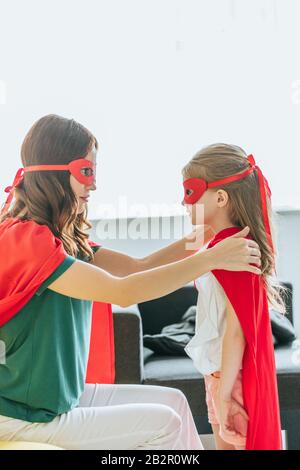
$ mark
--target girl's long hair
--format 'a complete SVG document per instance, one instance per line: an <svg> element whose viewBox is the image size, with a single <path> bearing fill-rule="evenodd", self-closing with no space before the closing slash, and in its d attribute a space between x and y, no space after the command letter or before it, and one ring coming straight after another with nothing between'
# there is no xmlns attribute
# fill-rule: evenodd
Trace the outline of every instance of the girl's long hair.
<svg viewBox="0 0 300 470"><path fill-rule="evenodd" d="M256 170L247 177L209 190L215 191L222 189L227 192L229 199L228 205L230 222L235 226L242 227L249 226L251 236L259 245L261 252L261 268L266 287L269 304L278 311L285 312L284 302L281 295L284 293L284 288L280 286L274 274L274 269L275 257L268 243L265 229L263 219L258 177ZM198 152L182 170L182 174L185 179L194 177L203 178L208 182L212 182L244 171L249 168L249 164L246 159L247 155L239 146L218 143L205 147ZM273 216L270 201L268 199L268 211L274 247L275 248Z"/></svg>
<svg viewBox="0 0 300 470"><path fill-rule="evenodd" d="M0 224L9 217L16 217L22 220L32 220L41 225L47 225L53 234L61 240L67 253L75 257L79 254L89 260L93 260L93 252L88 243L88 235L85 231L93 227L87 219L87 208L81 214L77 214L79 203L78 199L72 189L70 182L70 173L66 171L53 171L40 171L26 173L23 180L15 190L15 200L11 209L0 217ZM21 158L23 167L40 164L67 164L76 159L83 158L94 148L98 149L98 143L95 137L83 126L74 120L52 114L41 118L31 127L24 140L21 149Z"/></svg>

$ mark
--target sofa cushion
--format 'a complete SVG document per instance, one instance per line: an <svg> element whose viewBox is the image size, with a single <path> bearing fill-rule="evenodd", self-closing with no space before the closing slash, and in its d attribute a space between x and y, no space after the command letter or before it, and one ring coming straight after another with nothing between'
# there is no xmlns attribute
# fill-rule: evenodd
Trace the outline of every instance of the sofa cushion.
<svg viewBox="0 0 300 470"><path fill-rule="evenodd" d="M203 376L194 366L193 362L189 357L175 356L162 356L154 354L147 361L144 367L144 376L145 380L151 379L160 380L168 380L193 379L197 380Z"/></svg>
<svg viewBox="0 0 300 470"><path fill-rule="evenodd" d="M145 364L144 375L145 379L158 380L165 380L185 378L198 380L202 375L195 367L192 360L188 357L176 356L171 356L167 355L163 356L156 354L147 348L144 348L144 360ZM300 341L297 340L292 343L284 346L280 345L275 348L275 358L277 374L292 373L300 373Z"/></svg>
<svg viewBox="0 0 300 470"><path fill-rule="evenodd" d="M293 343L286 345L275 347L275 358L277 374L281 374L300 373L300 344L299 340L295 340ZM299 391L299 400L300 398L300 389Z"/></svg>
<svg viewBox="0 0 300 470"><path fill-rule="evenodd" d="M273 336L277 339L275 344L286 344L291 342L296 339L296 333L293 325L286 316L274 310L270 310L270 317Z"/></svg>
<svg viewBox="0 0 300 470"><path fill-rule="evenodd" d="M188 400L193 416L207 416L207 410L205 398L205 390L203 377L195 368L191 359L187 357L160 356L153 354L144 367L144 385L156 385L174 388L181 390L185 395Z"/></svg>
<svg viewBox="0 0 300 470"><path fill-rule="evenodd" d="M189 357L161 356L155 354L148 350L147 360L144 366L144 379L143 383L149 385L158 385L168 387L178 388L185 393L194 416L201 416L206 415L207 411L205 400L205 388L202 374L195 368L193 362ZM275 348L275 356L280 404L281 408L286 410L291 409L298 409L300 405L300 342L297 340L293 343Z"/></svg>

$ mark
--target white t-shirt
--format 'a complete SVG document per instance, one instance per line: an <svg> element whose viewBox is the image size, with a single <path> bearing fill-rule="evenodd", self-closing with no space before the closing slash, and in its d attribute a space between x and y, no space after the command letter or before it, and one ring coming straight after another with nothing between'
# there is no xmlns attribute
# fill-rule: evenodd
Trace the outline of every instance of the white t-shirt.
<svg viewBox="0 0 300 470"><path fill-rule="evenodd" d="M185 351L192 359L197 370L204 375L208 375L221 369L222 351L222 343L226 328L226 309L227 299L223 289L213 274L210 272L198 278L195 282L198 292L198 296L195 329L195 335L185 347Z"/></svg>

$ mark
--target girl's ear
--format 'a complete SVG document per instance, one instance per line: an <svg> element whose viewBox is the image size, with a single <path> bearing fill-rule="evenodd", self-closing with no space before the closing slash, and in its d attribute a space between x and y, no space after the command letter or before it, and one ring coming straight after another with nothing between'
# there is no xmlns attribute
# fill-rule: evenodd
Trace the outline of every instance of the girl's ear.
<svg viewBox="0 0 300 470"><path fill-rule="evenodd" d="M218 190L216 194L217 196L217 206L221 208L226 206L228 202L229 199L228 194L227 192L221 189L219 190Z"/></svg>

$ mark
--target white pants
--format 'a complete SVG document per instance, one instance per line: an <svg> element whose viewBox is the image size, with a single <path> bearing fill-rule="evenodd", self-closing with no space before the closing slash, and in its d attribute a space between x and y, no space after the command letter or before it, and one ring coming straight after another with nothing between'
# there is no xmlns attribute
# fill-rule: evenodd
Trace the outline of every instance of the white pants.
<svg viewBox="0 0 300 470"><path fill-rule="evenodd" d="M203 450L191 412L185 396L179 389L157 386L122 384L100 384L94 385L88 384L85 389L80 399L78 407L55 418L50 423L33 423L0 415L0 440L17 441L29 441L47 443L67 449L122 450L164 449L171 450Z"/></svg>

